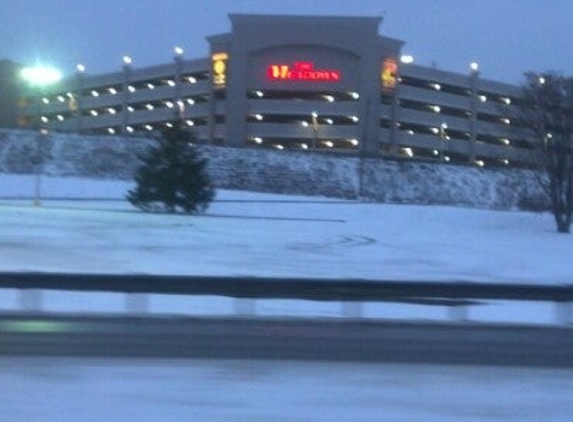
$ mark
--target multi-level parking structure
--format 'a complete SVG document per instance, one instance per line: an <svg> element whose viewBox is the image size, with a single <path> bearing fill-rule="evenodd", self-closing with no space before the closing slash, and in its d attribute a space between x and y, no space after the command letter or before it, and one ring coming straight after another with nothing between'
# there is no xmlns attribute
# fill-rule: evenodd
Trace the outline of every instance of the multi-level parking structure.
<svg viewBox="0 0 573 422"><path fill-rule="evenodd" d="M102 75L88 75L82 65L75 74L45 92L29 91L21 103L19 122L22 126L40 125L56 131L101 134L139 134L179 124L193 128L199 141L216 145L310 151L369 156L384 156L486 166L524 166L530 161L531 143L516 117L521 94L520 87L481 78L477 63L472 63L466 75L411 63L401 53L402 41L378 35L379 18L316 17L231 15L232 32L209 37L210 57L186 60L178 47L171 63L137 69L126 56L121 71Z"/></svg>

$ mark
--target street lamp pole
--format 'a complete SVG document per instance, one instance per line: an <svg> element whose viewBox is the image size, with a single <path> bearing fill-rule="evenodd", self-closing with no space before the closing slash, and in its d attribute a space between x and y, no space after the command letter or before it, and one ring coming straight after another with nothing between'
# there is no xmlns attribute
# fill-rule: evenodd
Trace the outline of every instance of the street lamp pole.
<svg viewBox="0 0 573 422"><path fill-rule="evenodd" d="M440 137L440 148L441 152L440 157L442 161L446 161L445 150L445 143L447 139L446 128L447 130L448 126L446 122L442 122L439 129L441 130L439 131Z"/></svg>
<svg viewBox="0 0 573 422"><path fill-rule="evenodd" d="M312 145L312 149L315 150L318 142L318 113L314 111L313 111L311 115L312 119L312 128L313 134Z"/></svg>
<svg viewBox="0 0 573 422"><path fill-rule="evenodd" d="M34 206L41 206L41 175L43 170L44 158L44 150L43 145L48 132L48 128L47 121L44 122L43 115L43 99L45 88L60 81L62 77L61 73L56 69L49 67L40 66L38 67L27 67L22 69L21 74L22 79L33 89L38 89L38 123L37 146L36 150L37 154L36 170L35 175L34 202Z"/></svg>

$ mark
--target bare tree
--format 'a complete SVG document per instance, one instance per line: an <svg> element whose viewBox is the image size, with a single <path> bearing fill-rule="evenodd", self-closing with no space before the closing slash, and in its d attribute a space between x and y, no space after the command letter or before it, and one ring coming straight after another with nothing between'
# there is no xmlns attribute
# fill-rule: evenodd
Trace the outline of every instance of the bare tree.
<svg viewBox="0 0 573 422"><path fill-rule="evenodd" d="M551 72L542 74L530 72L525 75L526 81L522 87L523 97L518 104L520 125L526 129L532 141L532 160L534 167L534 173L541 187L549 199L558 233L569 233L572 221L573 211L573 78L567 77Z"/></svg>

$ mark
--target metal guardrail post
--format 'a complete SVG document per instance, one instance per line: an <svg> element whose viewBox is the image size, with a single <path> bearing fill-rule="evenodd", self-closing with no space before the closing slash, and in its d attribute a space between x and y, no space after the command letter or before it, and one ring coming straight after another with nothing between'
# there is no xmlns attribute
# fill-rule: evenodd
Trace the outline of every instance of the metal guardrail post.
<svg viewBox="0 0 573 422"><path fill-rule="evenodd" d="M449 307L448 311L450 319L454 322L459 323L463 323L469 321L469 314L467 305L448 305Z"/></svg>
<svg viewBox="0 0 573 422"><path fill-rule="evenodd" d="M242 316L252 316L256 315L256 300L249 298L235 298L234 303L234 307L235 315Z"/></svg>
<svg viewBox="0 0 573 422"><path fill-rule="evenodd" d="M41 310L42 304L42 291L35 289L21 289L19 294L20 304L21 309L27 312L37 312Z"/></svg>
<svg viewBox="0 0 573 422"><path fill-rule="evenodd" d="M132 314L145 314L149 312L149 298L147 294L135 293L128 293L125 297L125 309L127 313Z"/></svg>
<svg viewBox="0 0 573 422"><path fill-rule="evenodd" d="M346 302L341 302L341 312L343 317L348 318L358 319L363 318L363 307L361 302L348 302L344 301Z"/></svg>
<svg viewBox="0 0 573 422"><path fill-rule="evenodd" d="M560 325L568 326L573 324L572 314L573 302L555 302L556 323Z"/></svg>

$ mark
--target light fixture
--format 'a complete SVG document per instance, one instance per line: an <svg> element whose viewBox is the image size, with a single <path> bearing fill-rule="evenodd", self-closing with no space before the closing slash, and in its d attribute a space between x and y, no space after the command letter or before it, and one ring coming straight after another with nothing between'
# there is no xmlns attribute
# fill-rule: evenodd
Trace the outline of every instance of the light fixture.
<svg viewBox="0 0 573 422"><path fill-rule="evenodd" d="M184 51L182 47L178 46L176 46L175 48L174 46L174 51L175 55L179 56L183 55Z"/></svg>
<svg viewBox="0 0 573 422"><path fill-rule="evenodd" d="M137 90L136 89L133 85L129 85L128 88L129 92L133 93Z"/></svg>
<svg viewBox="0 0 573 422"><path fill-rule="evenodd" d="M195 84L197 81L197 79L195 78L196 77L190 76L187 78L188 80L191 84Z"/></svg>
<svg viewBox="0 0 573 422"><path fill-rule="evenodd" d="M304 127L309 127L309 123L306 121L301 121L301 125Z"/></svg>
<svg viewBox="0 0 573 422"><path fill-rule="evenodd" d="M324 95L323 98L325 99L329 102L334 102L335 100L334 96L330 95Z"/></svg>
<svg viewBox="0 0 573 422"><path fill-rule="evenodd" d="M148 89L154 89L155 87L155 85L151 83L148 83L147 85Z"/></svg>
<svg viewBox="0 0 573 422"><path fill-rule="evenodd" d="M42 102L45 104L49 104L50 102L49 98L45 97L43 99L42 97Z"/></svg>
<svg viewBox="0 0 573 422"><path fill-rule="evenodd" d="M284 146L280 144L276 144L275 147L276 148L280 150L284 150Z"/></svg>
<svg viewBox="0 0 573 422"><path fill-rule="evenodd" d="M509 105L511 104L511 99L508 97L504 97L500 99L506 104Z"/></svg>
<svg viewBox="0 0 573 422"><path fill-rule="evenodd" d="M261 121L263 120L263 116L262 115L257 113L258 114L254 114L253 116L257 121Z"/></svg>
<svg viewBox="0 0 573 422"><path fill-rule="evenodd" d="M355 92L350 92L350 96L355 100L359 99L360 96L359 93Z"/></svg>
<svg viewBox="0 0 573 422"><path fill-rule="evenodd" d="M255 93L256 96L260 98L261 98L265 95L264 94L262 91L258 90L256 90Z"/></svg>
<svg viewBox="0 0 573 422"><path fill-rule="evenodd" d="M21 70L20 74L23 79L29 84L33 86L45 86L54 84L58 82L62 79L62 75L60 71L54 68L45 66L40 66L38 67L26 67Z"/></svg>
<svg viewBox="0 0 573 422"><path fill-rule="evenodd" d="M175 81L170 79L171 80L167 80L167 84L171 87L174 87L176 85Z"/></svg>
<svg viewBox="0 0 573 422"><path fill-rule="evenodd" d="M98 112L96 110L92 110L91 109L90 114L95 117L98 116Z"/></svg>
<svg viewBox="0 0 573 422"><path fill-rule="evenodd" d="M116 132L114 128L108 128L107 131L108 129L108 133L113 134L117 133Z"/></svg>
<svg viewBox="0 0 573 422"><path fill-rule="evenodd" d="M135 111L134 108L135 107L129 106L127 108L128 112L133 112Z"/></svg>
<svg viewBox="0 0 573 422"><path fill-rule="evenodd" d="M411 55L401 55L400 57L400 61L405 64L410 64L414 62L414 57Z"/></svg>
<svg viewBox="0 0 573 422"><path fill-rule="evenodd" d="M546 81L545 77L541 76L538 78L538 82L542 85L546 83Z"/></svg>
<svg viewBox="0 0 573 422"><path fill-rule="evenodd" d="M48 123L49 121L48 117L44 116L42 116L41 119L43 123Z"/></svg>
<svg viewBox="0 0 573 422"><path fill-rule="evenodd" d="M170 101L166 101L165 104L168 108L172 108L174 107L174 103Z"/></svg>
<svg viewBox="0 0 573 422"><path fill-rule="evenodd" d="M409 147L404 147L406 148L402 148L403 152L409 157L413 157L414 154L413 153L412 149Z"/></svg>
<svg viewBox="0 0 573 422"><path fill-rule="evenodd" d="M57 118L59 121L63 121L64 120L64 116L60 114L61 115L57 115Z"/></svg>
<svg viewBox="0 0 573 422"><path fill-rule="evenodd" d="M471 62L469 66L470 66L470 70L473 72L477 72L479 69L479 64L476 62Z"/></svg>
<svg viewBox="0 0 573 422"><path fill-rule="evenodd" d="M148 124L146 126L145 124L145 129L149 131L152 131L153 130L153 126L152 126Z"/></svg>
<svg viewBox="0 0 573 422"><path fill-rule="evenodd" d="M356 116L350 116L350 119L355 123L357 123L359 120L360 119Z"/></svg>
<svg viewBox="0 0 573 422"><path fill-rule="evenodd" d="M509 160L507 159L502 159L501 162L505 165L509 165Z"/></svg>
<svg viewBox="0 0 573 422"><path fill-rule="evenodd" d="M324 120L326 124L332 125L334 123L333 119L329 118L327 118Z"/></svg>
<svg viewBox="0 0 573 422"><path fill-rule="evenodd" d="M315 119L318 117L318 113L316 111L312 111L314 112L311 112L311 116L314 120Z"/></svg>
<svg viewBox="0 0 573 422"><path fill-rule="evenodd" d="M441 112L441 107L436 105L432 105L434 106L430 106L430 107L434 112L439 113Z"/></svg>
<svg viewBox="0 0 573 422"><path fill-rule="evenodd" d="M354 146L358 146L359 144L359 143L358 139L354 138L352 139L350 139L350 143Z"/></svg>
<svg viewBox="0 0 573 422"><path fill-rule="evenodd" d="M61 95L60 94L57 98L59 102L63 102L65 101L65 97Z"/></svg>
<svg viewBox="0 0 573 422"><path fill-rule="evenodd" d="M303 143L301 144L301 148L306 150L307 149L309 148L307 144Z"/></svg>
<svg viewBox="0 0 573 422"><path fill-rule="evenodd" d="M450 161L450 157L446 155L443 159L445 160L443 161L449 162Z"/></svg>
<svg viewBox="0 0 573 422"><path fill-rule="evenodd" d="M510 145L511 142L510 139L506 138L501 138L500 141L505 145Z"/></svg>
<svg viewBox="0 0 573 422"><path fill-rule="evenodd" d="M108 92L113 95L116 95L117 94L117 90L115 88L111 87L109 89L108 87Z"/></svg>
<svg viewBox="0 0 573 422"><path fill-rule="evenodd" d="M414 130L410 129L405 132L409 135L413 135L415 134Z"/></svg>
<svg viewBox="0 0 573 422"><path fill-rule="evenodd" d="M440 129L436 127L432 127L431 129L430 127L431 132L435 133L433 134L438 134L440 133Z"/></svg>
<svg viewBox="0 0 573 422"><path fill-rule="evenodd" d="M439 91L442 88L440 84L436 83L431 83L430 86L434 89Z"/></svg>
<svg viewBox="0 0 573 422"><path fill-rule="evenodd" d="M131 64L132 62L132 60L130 56L124 55L123 58L123 62L125 66L126 64L126 66Z"/></svg>
<svg viewBox="0 0 573 422"><path fill-rule="evenodd" d="M475 164L480 167L483 167L485 164L486 163L482 160L475 160Z"/></svg>
<svg viewBox="0 0 573 422"><path fill-rule="evenodd" d="M85 65L81 64L79 64L76 66L76 70L80 73L84 73L86 70L86 69Z"/></svg>
<svg viewBox="0 0 573 422"><path fill-rule="evenodd" d="M190 105L191 105L195 104L195 100L191 99L193 98L189 98L185 101Z"/></svg>
<svg viewBox="0 0 573 422"><path fill-rule="evenodd" d="M263 139L260 137L253 137L253 141L258 144L262 144L263 143Z"/></svg>
<svg viewBox="0 0 573 422"><path fill-rule="evenodd" d="M481 102L486 102L487 100L487 96L485 95L479 95L478 97Z"/></svg>
<svg viewBox="0 0 573 422"><path fill-rule="evenodd" d="M194 121L192 120L186 120L186 125L191 127L195 125Z"/></svg>
<svg viewBox="0 0 573 422"><path fill-rule="evenodd" d="M501 119L502 123L503 123L507 125L510 125L511 124L511 120L508 118L503 118Z"/></svg>
<svg viewBox="0 0 573 422"><path fill-rule="evenodd" d="M116 110L115 109L110 107L109 109L108 107L108 112L113 115L117 114L116 113Z"/></svg>
<svg viewBox="0 0 573 422"><path fill-rule="evenodd" d="M173 128L174 127L172 123L171 122L167 122L166 124L165 122L165 126L169 128Z"/></svg>
<svg viewBox="0 0 573 422"><path fill-rule="evenodd" d="M126 128L127 132L132 133L134 132L134 128L131 126L127 126Z"/></svg>
<svg viewBox="0 0 573 422"><path fill-rule="evenodd" d="M92 90L91 93L92 96L95 97L99 97L99 92L96 90Z"/></svg>
<svg viewBox="0 0 573 422"><path fill-rule="evenodd" d="M150 110L150 111L154 109L154 106L151 104L146 104L146 106L144 106L148 109L146 110Z"/></svg>

